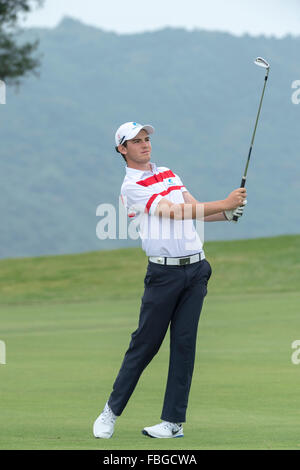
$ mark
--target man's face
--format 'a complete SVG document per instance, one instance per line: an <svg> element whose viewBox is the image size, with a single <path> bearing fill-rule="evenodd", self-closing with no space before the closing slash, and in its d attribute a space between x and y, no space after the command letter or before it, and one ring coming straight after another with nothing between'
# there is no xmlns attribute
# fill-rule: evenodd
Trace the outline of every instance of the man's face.
<svg viewBox="0 0 300 470"><path fill-rule="evenodd" d="M119 151L126 156L127 162L140 163L146 163L150 161L151 157L151 145L150 138L147 132L143 129L138 133L136 137L132 139L127 141L127 147L119 146Z"/></svg>

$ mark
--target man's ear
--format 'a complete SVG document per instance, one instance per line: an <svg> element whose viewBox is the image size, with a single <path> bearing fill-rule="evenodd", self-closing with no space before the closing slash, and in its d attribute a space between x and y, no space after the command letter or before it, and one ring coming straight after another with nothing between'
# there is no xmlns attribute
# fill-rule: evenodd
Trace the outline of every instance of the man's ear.
<svg viewBox="0 0 300 470"><path fill-rule="evenodd" d="M126 146L122 145L119 145L118 148L119 152L124 155L128 154L127 153L127 149Z"/></svg>

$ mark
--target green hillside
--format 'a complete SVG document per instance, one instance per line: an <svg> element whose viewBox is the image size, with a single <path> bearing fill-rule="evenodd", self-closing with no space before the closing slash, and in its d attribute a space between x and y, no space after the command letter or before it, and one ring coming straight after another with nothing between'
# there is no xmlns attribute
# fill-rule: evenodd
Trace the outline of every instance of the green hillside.
<svg viewBox="0 0 300 470"><path fill-rule="evenodd" d="M42 66L39 77L26 80L18 91L7 87L7 105L0 107L0 181L1 189L0 208L2 216L0 235L0 258L72 253L133 246L138 243L119 240L99 241L96 237L96 207L103 202L117 205L120 187L124 176L123 160L114 151L114 132L120 124L129 120L152 123L157 130L153 140L153 161L178 173L192 194L201 201L223 199L239 185L248 151L263 82L263 71L253 65L253 59L259 55L266 57L271 63L271 70L249 172L248 184L249 202L245 216L239 224L207 224L206 240L236 239L300 233L298 212L300 135L298 129L300 107L292 103L292 82L300 78L299 48L300 37L287 37L280 39L248 36L238 37L223 33L167 28L150 33L119 35L85 25L66 17L55 29L31 29L25 35L39 39Z"/></svg>
<svg viewBox="0 0 300 470"><path fill-rule="evenodd" d="M108 251L100 251L82 254L6 260L0 260L0 304L17 304L43 302L68 302L125 299L136 297L142 292L147 259L142 249L133 248ZM285 236L281 237L219 242L206 242L205 247L206 256L213 268L213 276L209 285L213 295L224 294L233 295L238 292L248 294L298 291L300 283L300 236Z"/></svg>

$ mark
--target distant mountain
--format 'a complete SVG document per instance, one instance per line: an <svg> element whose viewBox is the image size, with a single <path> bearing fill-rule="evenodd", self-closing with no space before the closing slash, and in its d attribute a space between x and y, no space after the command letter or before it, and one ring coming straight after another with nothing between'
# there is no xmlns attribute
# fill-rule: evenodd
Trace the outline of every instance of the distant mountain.
<svg viewBox="0 0 300 470"><path fill-rule="evenodd" d="M248 175L248 204L245 215L238 224L206 224L206 239L227 239L300 233L299 213L300 167L300 105L292 104L292 83L300 78L300 38L235 37L224 33L167 28L155 32L120 35L85 25L67 17L54 29L30 29L24 36L39 37L42 66L40 77L27 79L19 90L7 89L7 105L0 105L0 157L1 209L0 257L34 256L44 254L71 253L136 245L138 241L99 241L96 236L96 207L103 202L117 204L125 169L123 159L114 151L114 133L121 123L133 120L154 125L156 132L152 139L153 150L152 161L170 168L179 175L192 194L201 201L224 199L231 190L239 186L249 147L265 73L253 64L254 57L262 56L271 62L271 70Z"/></svg>

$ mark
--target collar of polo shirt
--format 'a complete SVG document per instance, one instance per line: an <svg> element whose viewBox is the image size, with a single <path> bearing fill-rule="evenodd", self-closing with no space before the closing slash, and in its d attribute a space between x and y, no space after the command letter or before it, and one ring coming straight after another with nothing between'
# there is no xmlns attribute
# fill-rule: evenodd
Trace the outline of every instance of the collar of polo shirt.
<svg viewBox="0 0 300 470"><path fill-rule="evenodd" d="M149 170L140 170L128 167L126 167L126 174L132 177L136 177L139 180L144 173L148 173L151 171ZM157 171L157 165L154 163L150 162L152 173L156 173Z"/></svg>

